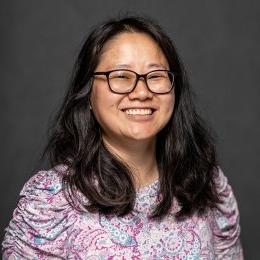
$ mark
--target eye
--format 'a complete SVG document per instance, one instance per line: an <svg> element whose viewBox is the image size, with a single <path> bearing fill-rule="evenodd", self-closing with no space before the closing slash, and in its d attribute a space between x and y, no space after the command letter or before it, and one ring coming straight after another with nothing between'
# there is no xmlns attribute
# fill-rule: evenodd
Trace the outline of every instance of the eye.
<svg viewBox="0 0 260 260"><path fill-rule="evenodd" d="M115 76L116 78L129 79L131 77L128 75L119 75Z"/></svg>
<svg viewBox="0 0 260 260"><path fill-rule="evenodd" d="M132 73L125 71L114 71L116 72L112 72L110 75L110 79L115 79L128 80L133 78L133 77Z"/></svg>
<svg viewBox="0 0 260 260"><path fill-rule="evenodd" d="M153 79L162 77L162 75L152 75L148 77L149 79Z"/></svg>
<svg viewBox="0 0 260 260"><path fill-rule="evenodd" d="M149 73L147 79L150 80L158 80L167 78L167 73L163 72L152 72L150 75Z"/></svg>

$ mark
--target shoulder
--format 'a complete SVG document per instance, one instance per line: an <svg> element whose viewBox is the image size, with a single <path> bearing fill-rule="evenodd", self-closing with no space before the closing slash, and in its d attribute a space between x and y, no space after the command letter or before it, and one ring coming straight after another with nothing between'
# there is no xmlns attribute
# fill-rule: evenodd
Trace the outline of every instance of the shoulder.
<svg viewBox="0 0 260 260"><path fill-rule="evenodd" d="M218 207L212 210L212 227L214 238L214 246L216 254L219 258L216 259L222 259L226 257L233 257L236 259L242 259L242 251L240 243L240 226L239 222L240 218L239 215L239 211L236 199L232 188L228 181L228 179L220 168L215 171L215 183L218 195L221 202L216 206Z"/></svg>
<svg viewBox="0 0 260 260"><path fill-rule="evenodd" d="M215 177L214 177L217 193L219 198L221 202L217 205L217 207L214 211L215 216L219 216L227 218L232 215L233 216L232 220L234 221L238 221L239 219L239 212L237 202L232 188L230 184L229 183L228 179L224 173L223 173L222 169L218 167L216 171L215 172ZM234 216L238 216L235 219Z"/></svg>
<svg viewBox="0 0 260 260"><path fill-rule="evenodd" d="M20 194L20 199L16 208L13 213L13 217L6 230L5 238L3 242L3 248L4 256L11 256L16 257L20 256L27 257L38 257L45 254L50 256L55 255L61 256L65 254L64 244L66 240L67 233L77 220L77 213L68 202L64 193L63 181L63 177L67 172L68 168L64 165L59 165L52 169L45 171L40 171L27 181Z"/></svg>
<svg viewBox="0 0 260 260"><path fill-rule="evenodd" d="M27 181L23 187L20 193L20 196L23 197L40 194L42 198L46 197L43 195L49 196L63 193L63 186L62 182L63 178L67 173L68 167L65 165L59 165L49 170L43 170L38 172Z"/></svg>

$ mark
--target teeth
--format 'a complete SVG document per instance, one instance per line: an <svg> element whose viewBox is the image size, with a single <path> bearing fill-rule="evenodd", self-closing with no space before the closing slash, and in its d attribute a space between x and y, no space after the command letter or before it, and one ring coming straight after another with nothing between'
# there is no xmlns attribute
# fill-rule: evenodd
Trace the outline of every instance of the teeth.
<svg viewBox="0 0 260 260"><path fill-rule="evenodd" d="M125 112L129 115L148 115L152 114L152 109L126 109Z"/></svg>

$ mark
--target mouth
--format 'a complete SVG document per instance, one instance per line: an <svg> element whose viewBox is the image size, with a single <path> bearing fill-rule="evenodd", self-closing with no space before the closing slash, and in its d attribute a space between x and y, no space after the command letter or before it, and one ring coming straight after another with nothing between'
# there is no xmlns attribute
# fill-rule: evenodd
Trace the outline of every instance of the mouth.
<svg viewBox="0 0 260 260"><path fill-rule="evenodd" d="M131 115L135 116L136 115L141 116L145 116L152 115L154 113L155 109L151 108L129 108L121 110L127 114L127 115Z"/></svg>

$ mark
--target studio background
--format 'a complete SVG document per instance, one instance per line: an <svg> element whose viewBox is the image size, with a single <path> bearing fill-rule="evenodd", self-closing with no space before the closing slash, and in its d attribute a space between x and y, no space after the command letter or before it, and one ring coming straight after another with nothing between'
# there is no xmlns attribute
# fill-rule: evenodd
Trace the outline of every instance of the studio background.
<svg viewBox="0 0 260 260"><path fill-rule="evenodd" d="M17 203L22 186L41 166L38 162L46 140L48 126L51 117L59 107L66 91L74 62L86 35L95 24L115 15L129 13L150 16L159 22L169 34L175 43L188 72L192 87L195 93L198 110L214 130L217 136L217 147L222 168L234 190L239 206L241 218L242 238L246 259L255 259L259 257L258 243L260 239L259 208L259 186L259 133L260 63L259 59L260 33L260 1L238 1L234 0L224 1L150 1L96 1L70 0L44 1L16 1L2 1L0 11L1 52L0 65L1 160L0 191L0 242L3 238L4 230L10 220Z"/></svg>

